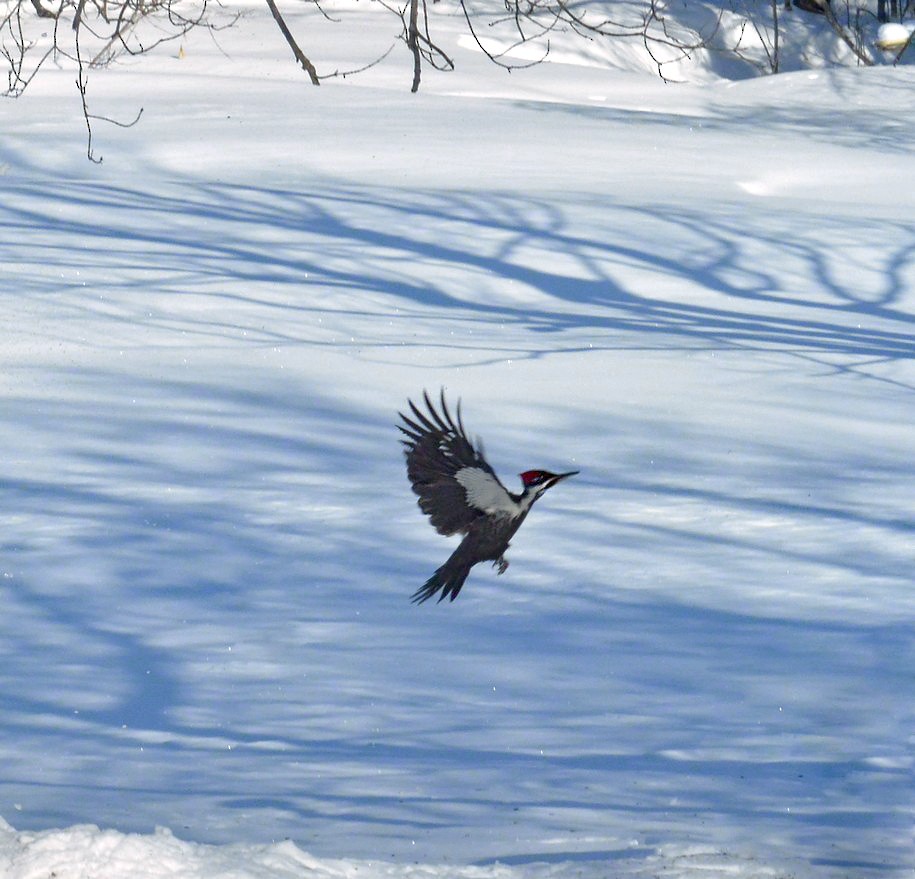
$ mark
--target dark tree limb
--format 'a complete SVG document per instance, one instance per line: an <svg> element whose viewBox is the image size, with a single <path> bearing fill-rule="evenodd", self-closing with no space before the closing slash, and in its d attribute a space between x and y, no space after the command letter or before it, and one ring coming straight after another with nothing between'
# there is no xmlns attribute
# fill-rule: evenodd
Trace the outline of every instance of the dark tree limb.
<svg viewBox="0 0 915 879"><path fill-rule="evenodd" d="M903 55L910 46L912 46L915 41L915 30L913 30L908 39L899 49L893 61L893 65L896 66L900 63Z"/></svg>
<svg viewBox="0 0 915 879"><path fill-rule="evenodd" d="M32 0L32 4L38 16L42 18L48 18L57 19L59 15L59 11L56 12L43 6L39 0Z"/></svg>
<svg viewBox="0 0 915 879"><path fill-rule="evenodd" d="M302 51L288 27L274 0L265 0L276 23L291 49L296 59L301 66L308 74L313 85L320 86L320 81L315 66L310 60Z"/></svg>
<svg viewBox="0 0 915 879"><path fill-rule="evenodd" d="M414 70L411 90L412 94L417 92L420 84L421 74L421 52L419 40L418 20L419 4L420 0L410 0L410 14L407 35L407 44L413 56L413 62Z"/></svg>
<svg viewBox="0 0 915 879"><path fill-rule="evenodd" d="M78 32L81 24L83 12L86 0L78 0L72 24L72 29Z"/></svg>

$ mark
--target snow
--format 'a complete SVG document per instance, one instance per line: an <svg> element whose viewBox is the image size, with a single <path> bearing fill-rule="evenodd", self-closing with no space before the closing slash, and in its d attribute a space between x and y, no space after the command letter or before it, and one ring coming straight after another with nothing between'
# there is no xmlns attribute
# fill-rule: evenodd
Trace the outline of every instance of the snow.
<svg viewBox="0 0 915 879"><path fill-rule="evenodd" d="M888 49L898 51L906 46L909 42L915 29L911 23L888 22L879 27L875 44L882 49Z"/></svg>
<svg viewBox="0 0 915 879"><path fill-rule="evenodd" d="M363 75L310 88L265 12L253 11L234 29L90 74L94 111L142 121L129 130L95 123L100 166L88 164L71 69L47 70L21 99L0 104L1 509L0 514L0 875L18 877L576 877L905 877L915 864L912 418L915 413L915 234L911 222L914 73L906 68L801 71L763 79L723 80L706 69L693 85L665 84L625 58L602 65L591 50L508 76L461 42L460 21L440 19L458 66L408 94L409 60L400 51ZM542 499L514 540L505 577L479 566L454 604L411 606L408 598L454 548L425 523L406 480L395 422L408 397L443 387L463 400L463 419L507 487L528 467L582 473ZM346 64L374 38L364 11L323 62Z"/></svg>

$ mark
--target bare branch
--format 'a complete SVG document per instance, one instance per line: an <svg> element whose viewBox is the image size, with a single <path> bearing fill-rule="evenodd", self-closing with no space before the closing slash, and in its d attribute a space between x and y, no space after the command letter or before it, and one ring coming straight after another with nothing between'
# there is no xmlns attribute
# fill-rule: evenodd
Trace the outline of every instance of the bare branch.
<svg viewBox="0 0 915 879"><path fill-rule="evenodd" d="M80 42L80 30L75 20L75 50L78 67L77 86L81 100L83 116L87 131L87 157L89 161L98 164L102 164L102 157L96 158L93 149L93 134L91 120L91 116L89 112L86 92L87 88L87 76L85 66L81 55Z"/></svg>
<svg viewBox="0 0 915 879"><path fill-rule="evenodd" d="M852 52L860 62L866 66L872 66L874 61L870 54L864 46L856 42L848 31L838 20L828 0L822 0L821 4L823 11L823 15L833 31Z"/></svg>
<svg viewBox="0 0 915 879"><path fill-rule="evenodd" d="M413 79L411 88L411 92L416 93L419 87L421 75L421 64L422 60L420 50L418 35L418 14L419 0L410 0L409 7L410 15L407 30L407 44L413 56Z"/></svg>
<svg viewBox="0 0 915 879"><path fill-rule="evenodd" d="M500 52L496 53L487 48L482 39L478 34L475 28L472 16L464 0L460 0L461 7L469 31L477 46L491 62L507 70L523 69L535 66L543 62L549 54L549 43L540 58L524 62L508 62L503 60L513 49L528 41L524 39L515 42Z"/></svg>
<svg viewBox="0 0 915 879"><path fill-rule="evenodd" d="M386 51L376 58L360 67L344 70L337 70L331 73L319 75L320 80L336 78L338 77L343 78L356 75L377 65L390 55L396 46L398 41L397 39Z"/></svg>
<svg viewBox="0 0 915 879"><path fill-rule="evenodd" d="M315 66L310 60L302 51L288 27L274 0L265 0L275 21L300 65L308 74L313 85L320 86L320 81Z"/></svg>
<svg viewBox="0 0 915 879"><path fill-rule="evenodd" d="M893 63L894 67L900 64L902 57L909 47L913 45L913 41L915 41L915 30L912 30L906 42L901 46L894 58Z"/></svg>
<svg viewBox="0 0 915 879"><path fill-rule="evenodd" d="M58 17L59 13L45 7L41 4L40 0L32 0L32 4L35 9L37 15L42 18L50 18L55 19Z"/></svg>
<svg viewBox="0 0 915 879"><path fill-rule="evenodd" d="M612 40L632 40L642 46L642 57L652 60L661 79L671 81L671 68L702 50L728 52L766 72L777 72L789 33L779 27L781 0L723 0L699 27L688 27L671 12L673 0L515 0L502 0L497 9L490 0L431 0L460 13L470 38L489 61L508 71L535 66L547 60L559 34L579 38L596 46ZM94 123L102 121L126 127L136 124L143 111L126 124L91 112L88 83L91 72L125 54L139 56L201 27L219 31L213 19L233 25L242 13L227 13L217 0L0 0L0 60L7 72L6 96L20 97L49 60L75 63L77 93L87 133L87 155L92 162L101 161L93 149ZM321 75L298 43L276 0L266 0L269 11L297 61L315 86L327 78L353 75L381 63L401 43L406 47L412 67L411 91L419 90L425 69L453 70L454 62L436 36L430 0L365 0L390 20L392 45L375 60ZM851 52L858 63L870 65L879 60L870 50L865 33L867 18L863 12L842 23L827 0L797 0L815 4L825 23ZM306 0L306 9L330 23L344 19L348 13L344 7L334 19L322 5L325 0ZM736 27L727 29L727 45L720 33L724 16L737 16ZM898 64L915 37L902 47L892 46L895 57L885 59ZM913 0L908 0L900 15L909 15Z"/></svg>
<svg viewBox="0 0 915 879"><path fill-rule="evenodd" d="M75 32L78 32L82 18L83 12L85 6L86 0L78 0L78 2L73 20L72 27Z"/></svg>
<svg viewBox="0 0 915 879"><path fill-rule="evenodd" d="M89 118L109 123L121 128L131 128L137 124L142 116L144 110L140 107L134 119L128 122L123 122L110 117L93 114L89 114Z"/></svg>

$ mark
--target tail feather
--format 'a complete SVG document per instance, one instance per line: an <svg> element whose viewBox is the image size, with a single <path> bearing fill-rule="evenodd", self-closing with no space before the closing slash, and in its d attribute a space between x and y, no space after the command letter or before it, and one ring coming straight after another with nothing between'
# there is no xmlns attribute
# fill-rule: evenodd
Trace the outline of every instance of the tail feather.
<svg viewBox="0 0 915 879"><path fill-rule="evenodd" d="M470 571L470 566L459 563L455 564L453 556L443 565L412 595L411 600L414 604L422 603L433 597L437 592L441 591L438 601L440 602L446 598L452 601L457 597Z"/></svg>

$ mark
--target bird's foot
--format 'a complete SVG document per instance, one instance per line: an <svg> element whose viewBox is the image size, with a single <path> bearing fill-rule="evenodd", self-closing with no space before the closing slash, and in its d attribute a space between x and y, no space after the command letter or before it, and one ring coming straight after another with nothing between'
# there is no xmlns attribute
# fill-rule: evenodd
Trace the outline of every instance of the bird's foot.
<svg viewBox="0 0 915 879"><path fill-rule="evenodd" d="M500 557L493 562L493 567L498 566L498 575L503 575L509 566L509 561L503 557Z"/></svg>

